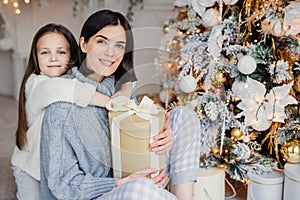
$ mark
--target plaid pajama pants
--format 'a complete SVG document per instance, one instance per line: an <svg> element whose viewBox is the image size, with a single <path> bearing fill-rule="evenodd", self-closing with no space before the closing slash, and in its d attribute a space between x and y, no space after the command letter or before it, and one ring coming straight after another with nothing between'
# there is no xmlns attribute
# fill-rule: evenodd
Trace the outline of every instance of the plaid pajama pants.
<svg viewBox="0 0 300 200"><path fill-rule="evenodd" d="M117 187L101 196L96 199L99 200L159 200L177 200L177 198L172 194L165 189L158 186L154 184L155 183L150 180L145 178L140 178L126 183L118 187Z"/></svg>
<svg viewBox="0 0 300 200"><path fill-rule="evenodd" d="M173 131L174 141L172 148L168 153L167 151L165 158L167 166L166 165L166 170L170 177L172 181L172 185L195 181L197 180L197 174L199 166L200 152L200 125L198 115L192 110L189 108L180 106L175 108L171 111L170 120L170 125Z"/></svg>

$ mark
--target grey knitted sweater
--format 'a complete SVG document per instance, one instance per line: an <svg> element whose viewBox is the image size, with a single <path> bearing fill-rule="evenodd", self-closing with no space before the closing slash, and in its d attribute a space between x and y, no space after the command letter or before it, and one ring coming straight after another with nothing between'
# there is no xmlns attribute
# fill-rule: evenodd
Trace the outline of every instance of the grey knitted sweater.
<svg viewBox="0 0 300 200"><path fill-rule="evenodd" d="M60 102L52 104L46 108L43 121L41 133L41 199L94 199L111 190L115 187L116 179L111 178L111 162L109 134L109 124L106 109L98 107L90 106L82 108L70 103ZM107 77L100 83L98 83L86 78L75 68L69 78L76 78L83 82L88 82L96 86L97 91L110 96L114 93L114 77Z"/></svg>

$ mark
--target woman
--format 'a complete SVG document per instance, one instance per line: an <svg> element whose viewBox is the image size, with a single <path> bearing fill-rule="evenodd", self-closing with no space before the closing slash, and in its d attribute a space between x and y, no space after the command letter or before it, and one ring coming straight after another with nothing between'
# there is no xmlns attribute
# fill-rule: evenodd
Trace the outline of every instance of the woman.
<svg viewBox="0 0 300 200"><path fill-rule="evenodd" d="M109 129L107 110L103 108L90 106L83 108L68 103L61 102L50 105L45 112L41 135L41 199L152 199L191 199L193 192L193 184L196 179L199 159L199 139L197 134L199 127L197 114L186 108L178 107L170 112L170 125L174 134L174 142L172 150L173 137L171 129L167 126L165 131L154 138L151 148L155 153L166 153L167 164L166 169L169 177L171 177L175 196L162 187L168 178L163 169L155 178L145 178L150 174L155 174L155 170L147 169L134 173L123 179L111 178L111 163ZM133 68L133 38L130 26L125 17L119 13L107 10L102 10L91 15L83 25L79 42L82 53L82 58L86 60L79 69L75 68L70 78L74 77L83 82L87 82L96 86L97 90L103 94L110 96L114 93L115 81L124 82L135 79Z"/></svg>

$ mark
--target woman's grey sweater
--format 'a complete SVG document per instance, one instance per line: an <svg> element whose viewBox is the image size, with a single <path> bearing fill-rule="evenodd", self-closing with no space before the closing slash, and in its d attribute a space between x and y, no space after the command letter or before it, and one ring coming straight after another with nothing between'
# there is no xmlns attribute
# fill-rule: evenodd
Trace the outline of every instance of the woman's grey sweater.
<svg viewBox="0 0 300 200"><path fill-rule="evenodd" d="M93 199L113 189L117 180L111 177L111 160L110 149L109 126L106 108L91 106L82 108L70 103L60 102L52 104L46 108L41 131L41 144L40 148L41 152L41 199ZM96 86L98 92L111 96L114 92L114 77L107 77L100 83L91 80L86 78L75 68L69 78L76 78L83 82L88 82Z"/></svg>

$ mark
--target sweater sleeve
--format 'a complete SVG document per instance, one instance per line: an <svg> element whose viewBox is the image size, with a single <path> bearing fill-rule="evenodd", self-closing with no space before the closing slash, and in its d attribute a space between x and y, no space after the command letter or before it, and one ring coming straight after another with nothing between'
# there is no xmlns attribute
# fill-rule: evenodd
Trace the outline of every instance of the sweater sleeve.
<svg viewBox="0 0 300 200"><path fill-rule="evenodd" d="M92 98L95 93L96 89L93 85L86 83L81 82L76 79L69 79L57 77L53 78L49 78L41 75L35 75L35 77L28 79L28 83L26 83L26 95L27 109L31 111L31 112L35 114L40 112L46 107L52 103L60 101L68 102L73 103L82 107L86 107Z"/></svg>
<svg viewBox="0 0 300 200"><path fill-rule="evenodd" d="M89 173L87 173L81 169L81 162L86 162L86 160L81 160L77 157L83 152L76 152L74 146L76 142L72 141L78 139L76 136L76 127L70 128L66 128L66 124L72 123L68 113L72 111L72 107L66 103L56 103L51 105L47 108L44 116L41 137L41 186L49 189L50 193L58 199L93 199L111 190L115 187L116 179L108 177L96 177ZM43 192L41 198L48 196Z"/></svg>

